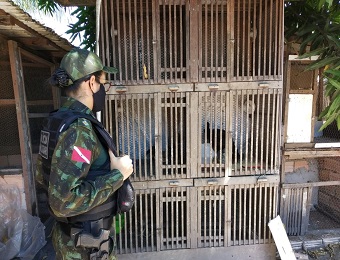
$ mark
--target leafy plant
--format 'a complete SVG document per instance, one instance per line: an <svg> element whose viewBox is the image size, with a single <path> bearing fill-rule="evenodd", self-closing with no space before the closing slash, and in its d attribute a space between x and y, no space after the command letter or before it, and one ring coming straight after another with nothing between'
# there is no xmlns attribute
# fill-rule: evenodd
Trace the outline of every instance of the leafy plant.
<svg viewBox="0 0 340 260"><path fill-rule="evenodd" d="M95 43L96 37L95 39L96 22L95 7L90 7L87 6L83 7L79 7L70 14L77 17L77 22L73 24L68 24L69 30L66 31L67 34L71 34L71 43L78 37L80 40L83 49L84 48L93 51L95 47ZM62 6L54 1L52 0L33 0L37 2L40 10L47 14L54 15ZM26 1L24 0L17 0L20 1Z"/></svg>
<svg viewBox="0 0 340 260"><path fill-rule="evenodd" d="M70 14L76 16L78 20L77 22L68 26L70 29L65 33L72 34L71 39L72 43L78 36L81 40L81 33L83 33L83 37L82 44L84 48L88 49L93 51L95 47L96 36L95 32L96 28L96 12L95 7L90 6L86 6L84 7L79 7L73 12Z"/></svg>
<svg viewBox="0 0 340 260"><path fill-rule="evenodd" d="M338 129L340 129L340 43L340 2L331 0L305 0L307 1L286 2L285 7L285 36L287 41L294 41L300 43L299 55L301 59L318 55L318 59L305 68L308 70L323 69L323 77L326 84L326 90L325 95L330 98L330 104L322 112L319 117L326 120L321 129L325 128L335 120L337 124Z"/></svg>

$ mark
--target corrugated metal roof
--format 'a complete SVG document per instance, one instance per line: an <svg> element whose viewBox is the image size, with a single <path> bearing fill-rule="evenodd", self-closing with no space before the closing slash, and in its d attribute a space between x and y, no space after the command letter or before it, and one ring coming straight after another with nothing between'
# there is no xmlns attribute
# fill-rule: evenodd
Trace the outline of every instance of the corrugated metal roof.
<svg viewBox="0 0 340 260"><path fill-rule="evenodd" d="M73 48L73 45L67 40L60 36L51 29L43 25L39 22L35 20L28 14L10 0L0 0L0 35L3 35L6 39L14 40L27 46L33 50L40 51L45 51L51 53L56 56L62 55L66 52Z"/></svg>

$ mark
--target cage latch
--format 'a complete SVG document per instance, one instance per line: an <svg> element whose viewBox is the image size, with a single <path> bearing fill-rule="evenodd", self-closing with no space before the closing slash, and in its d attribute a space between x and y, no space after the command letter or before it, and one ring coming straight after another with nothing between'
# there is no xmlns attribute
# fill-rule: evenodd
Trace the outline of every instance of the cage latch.
<svg viewBox="0 0 340 260"><path fill-rule="evenodd" d="M269 84L265 82L261 82L263 83L259 83L258 86L258 87L263 88L268 88L269 86Z"/></svg>
<svg viewBox="0 0 340 260"><path fill-rule="evenodd" d="M208 185L215 185L219 182L215 179L209 179L207 182Z"/></svg>
<svg viewBox="0 0 340 260"><path fill-rule="evenodd" d="M169 85L168 88L171 92L177 92L179 90L179 86L177 85Z"/></svg>
<svg viewBox="0 0 340 260"><path fill-rule="evenodd" d="M116 88L116 92L120 94L125 94L123 93L127 92L127 88L124 86L117 86Z"/></svg>
<svg viewBox="0 0 340 260"><path fill-rule="evenodd" d="M217 91L219 89L219 85L217 84L209 84L208 87L209 90L212 91Z"/></svg>
<svg viewBox="0 0 340 260"><path fill-rule="evenodd" d="M179 185L179 181L175 181L177 180L173 181L169 181L169 185L172 186L178 186Z"/></svg>
<svg viewBox="0 0 340 260"><path fill-rule="evenodd" d="M267 177L263 175L260 175L257 179L257 183L261 183L266 182L268 181Z"/></svg>

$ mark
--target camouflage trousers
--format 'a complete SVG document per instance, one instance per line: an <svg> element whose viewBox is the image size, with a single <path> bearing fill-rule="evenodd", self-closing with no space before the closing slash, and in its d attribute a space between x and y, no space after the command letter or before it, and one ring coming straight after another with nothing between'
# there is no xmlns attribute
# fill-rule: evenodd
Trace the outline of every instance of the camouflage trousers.
<svg viewBox="0 0 340 260"><path fill-rule="evenodd" d="M52 235L52 241L56 254L56 260L86 260L90 259L89 256L89 251L83 248L77 247L75 247L74 242L71 238L62 231L58 222L57 221L53 228ZM109 257L110 260L117 260L114 250L113 250ZM113 238L113 242L114 240L114 236L110 236Z"/></svg>

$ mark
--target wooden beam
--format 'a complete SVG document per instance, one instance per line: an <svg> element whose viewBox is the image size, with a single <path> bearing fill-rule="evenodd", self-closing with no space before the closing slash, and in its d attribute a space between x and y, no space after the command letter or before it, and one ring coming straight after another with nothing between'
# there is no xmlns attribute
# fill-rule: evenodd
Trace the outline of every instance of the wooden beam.
<svg viewBox="0 0 340 260"><path fill-rule="evenodd" d="M31 59L32 61L40 63L45 65L49 67L53 67L54 65L54 64L42 58L38 57L38 56L31 53L21 48L20 49L20 53L27 58Z"/></svg>
<svg viewBox="0 0 340 260"><path fill-rule="evenodd" d="M0 25L9 26L13 26L15 23L13 17L7 14L0 14Z"/></svg>
<svg viewBox="0 0 340 260"><path fill-rule="evenodd" d="M191 39L198 39L199 31L199 26L190 26L189 30L190 39L187 36L186 40L186 46L190 46L189 61L189 67L190 81L196 83L198 82L198 77L199 77L198 73L199 63L199 57L198 42L194 40L190 40ZM190 11L190 24L194 25L198 25L199 23L199 5L197 0L191 0L190 2L189 0L190 6L189 5Z"/></svg>
<svg viewBox="0 0 340 260"><path fill-rule="evenodd" d="M340 149L336 149L332 150L329 149L325 150L311 149L309 150L300 150L288 151L284 151L283 155L286 156L288 160L301 159L313 158L324 157L339 157L340 155Z"/></svg>
<svg viewBox="0 0 340 260"><path fill-rule="evenodd" d="M15 105L15 100L13 99L0 99L0 106L3 105Z"/></svg>
<svg viewBox="0 0 340 260"><path fill-rule="evenodd" d="M58 0L54 1L64 6L95 6L96 2L96 0Z"/></svg>
<svg viewBox="0 0 340 260"><path fill-rule="evenodd" d="M26 205L28 213L32 215L38 215L37 202L35 188L35 181L34 174L33 159L31 147L31 141L29 125L29 120L27 112L27 107L25 89L23 73L20 50L16 42L9 40L8 43L12 77L17 117L22 162L24 185L25 192L26 198Z"/></svg>
<svg viewBox="0 0 340 260"><path fill-rule="evenodd" d="M25 45L30 46L50 46L50 41L46 38L38 37L34 37L26 38L22 37L21 39L20 37L20 42Z"/></svg>
<svg viewBox="0 0 340 260"><path fill-rule="evenodd" d="M14 18L13 18L16 25L20 27L25 30L32 35L39 38L44 38L48 40L50 44L48 45L50 46L56 49L56 50L60 50L65 51L64 49L42 35L22 22Z"/></svg>
<svg viewBox="0 0 340 260"><path fill-rule="evenodd" d="M322 182L316 182L300 183L282 184L282 188L297 188L312 187L329 186L338 186L340 185L340 181L324 181Z"/></svg>

